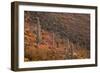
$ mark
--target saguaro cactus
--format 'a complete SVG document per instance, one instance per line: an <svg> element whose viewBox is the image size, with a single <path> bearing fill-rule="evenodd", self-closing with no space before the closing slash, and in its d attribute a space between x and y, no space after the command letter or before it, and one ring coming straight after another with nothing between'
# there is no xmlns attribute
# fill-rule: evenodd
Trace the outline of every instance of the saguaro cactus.
<svg viewBox="0 0 100 73"><path fill-rule="evenodd" d="M54 47L55 45L55 35L53 31L52 34L52 48L56 48Z"/></svg>
<svg viewBox="0 0 100 73"><path fill-rule="evenodd" d="M38 46L41 41L41 27L39 17L36 17L37 21L37 40L36 38L37 42L37 44Z"/></svg>

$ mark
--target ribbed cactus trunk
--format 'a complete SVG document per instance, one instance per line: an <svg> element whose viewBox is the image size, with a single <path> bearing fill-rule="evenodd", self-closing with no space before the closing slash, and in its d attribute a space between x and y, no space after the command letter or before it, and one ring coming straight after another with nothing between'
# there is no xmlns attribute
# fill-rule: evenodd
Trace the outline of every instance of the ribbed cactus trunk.
<svg viewBox="0 0 100 73"><path fill-rule="evenodd" d="M36 38L37 42L37 45L38 47L41 41L41 27L39 17L36 17L37 21L37 40Z"/></svg>
<svg viewBox="0 0 100 73"><path fill-rule="evenodd" d="M55 48L55 35L53 31L52 34L52 48Z"/></svg>
<svg viewBox="0 0 100 73"><path fill-rule="evenodd" d="M72 57L72 47L70 42L68 38L67 40L68 48L68 58L71 59Z"/></svg>

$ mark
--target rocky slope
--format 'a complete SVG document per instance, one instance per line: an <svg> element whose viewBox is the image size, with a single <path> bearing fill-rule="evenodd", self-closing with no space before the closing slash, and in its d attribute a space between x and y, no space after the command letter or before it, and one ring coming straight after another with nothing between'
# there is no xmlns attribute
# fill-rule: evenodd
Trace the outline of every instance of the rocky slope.
<svg viewBox="0 0 100 73"><path fill-rule="evenodd" d="M57 13L41 12L37 12L25 11L25 17L24 15L25 21L25 28L24 32L25 38L24 36L25 57L25 61L30 61L47 60L55 60L72 59L82 59L89 58L90 56L90 23L90 15L88 14L84 14L66 13Z"/></svg>

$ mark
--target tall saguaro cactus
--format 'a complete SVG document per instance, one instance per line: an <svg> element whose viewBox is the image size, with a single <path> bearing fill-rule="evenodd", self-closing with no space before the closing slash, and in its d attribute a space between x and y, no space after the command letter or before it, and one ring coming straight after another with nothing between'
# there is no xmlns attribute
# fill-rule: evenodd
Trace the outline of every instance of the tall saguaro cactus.
<svg viewBox="0 0 100 73"><path fill-rule="evenodd" d="M37 44L38 46L41 41L41 27L39 17L36 17L37 21L37 40L36 38L37 42Z"/></svg>
<svg viewBox="0 0 100 73"><path fill-rule="evenodd" d="M55 35L53 31L52 34L52 48L55 48Z"/></svg>

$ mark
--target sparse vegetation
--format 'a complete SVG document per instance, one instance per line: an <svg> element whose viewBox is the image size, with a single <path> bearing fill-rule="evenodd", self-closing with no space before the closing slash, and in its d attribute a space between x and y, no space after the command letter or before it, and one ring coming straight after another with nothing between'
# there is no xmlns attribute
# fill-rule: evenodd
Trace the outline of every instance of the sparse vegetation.
<svg viewBox="0 0 100 73"><path fill-rule="evenodd" d="M24 19L25 17L24 23L25 21L24 38L24 44L25 56L24 60L27 61L31 61L48 60L56 60L73 59L81 59L90 58L90 15L88 14L84 14L66 13L57 13L41 12L37 12L25 11L24 14Z"/></svg>

